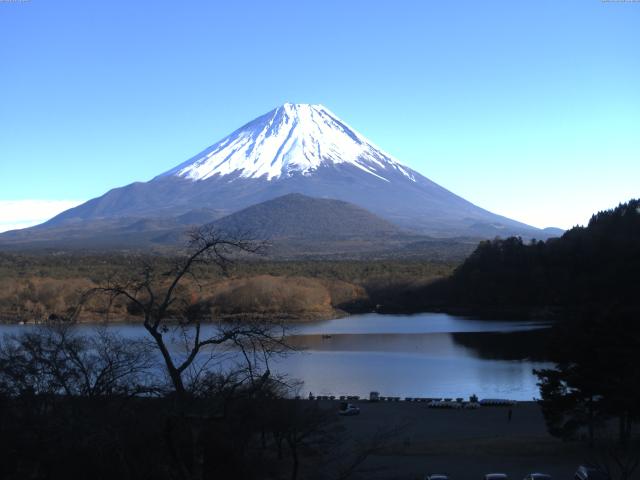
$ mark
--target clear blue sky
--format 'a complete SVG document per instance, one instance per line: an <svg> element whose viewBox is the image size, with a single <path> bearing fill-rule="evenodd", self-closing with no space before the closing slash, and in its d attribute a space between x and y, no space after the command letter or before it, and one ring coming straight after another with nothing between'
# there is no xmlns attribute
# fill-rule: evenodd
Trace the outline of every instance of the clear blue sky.
<svg viewBox="0 0 640 480"><path fill-rule="evenodd" d="M147 180L181 162L253 118L285 102L322 103L389 153L438 183L485 208L539 226L554 225L566 227L586 221L591 212L640 195L640 3L592 0L564 1L292 1L80 1L0 1L0 223L18 200L85 200L134 181Z"/></svg>

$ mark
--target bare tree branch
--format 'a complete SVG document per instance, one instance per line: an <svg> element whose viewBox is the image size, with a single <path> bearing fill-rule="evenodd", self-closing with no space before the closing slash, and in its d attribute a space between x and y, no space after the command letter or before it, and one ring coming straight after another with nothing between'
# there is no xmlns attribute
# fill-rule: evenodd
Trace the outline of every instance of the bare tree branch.
<svg viewBox="0 0 640 480"><path fill-rule="evenodd" d="M92 290L92 294L99 293L107 295L111 301L119 297L125 298L144 315L143 324L151 336L161 354L174 389L180 397L186 393L183 375L194 363L204 348L232 344L239 348L251 370L257 363L257 356L249 357L244 349L249 345L263 352L265 363L269 356L278 351L285 351L284 330L275 328L269 322L226 325L216 325L211 334L203 339L201 324L205 316L203 309L193 305L180 293L182 283L186 276L197 279L195 267L213 265L226 274L228 266L244 256L264 253L265 242L256 241L246 234L228 235L209 225L192 230L189 234L188 253L170 271L157 275L151 262L144 262L138 278L119 281L111 279L106 285ZM177 323L177 328L182 328L183 342L188 349L185 358L177 359L171 352L170 345L171 339L165 336L169 329L169 325Z"/></svg>

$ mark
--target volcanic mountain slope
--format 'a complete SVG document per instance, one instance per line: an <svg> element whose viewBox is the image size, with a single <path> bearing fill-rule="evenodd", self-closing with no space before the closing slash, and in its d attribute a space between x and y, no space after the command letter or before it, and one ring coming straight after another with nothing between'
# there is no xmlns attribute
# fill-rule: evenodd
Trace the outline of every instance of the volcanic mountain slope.
<svg viewBox="0 0 640 480"><path fill-rule="evenodd" d="M487 237L515 235L526 237L546 238L550 233L487 211L454 194L404 165L377 147L321 105L285 104L257 118L185 162L145 183L139 182L112 190L101 196L60 214L44 224L27 230L26 234L35 239L51 234L52 230L94 228L97 224L104 228L114 224L120 228L125 221L131 224L133 219L155 222L203 211L207 212L207 218L219 218L247 207L290 193L300 193L308 196L346 201L370 211L399 227L435 237Z"/></svg>
<svg viewBox="0 0 640 480"><path fill-rule="evenodd" d="M298 194L289 194L247 208L211 223L217 231L268 241L268 255L277 258L332 258L336 259L373 258L429 258L433 260L456 261L463 259L474 249L477 242L471 239L435 239L405 231L368 211L344 201L314 198Z"/></svg>
<svg viewBox="0 0 640 480"><path fill-rule="evenodd" d="M347 202L337 200L313 198L299 194L289 194L247 208L213 222L213 226L222 231L231 232L248 232L255 238L272 239L334 239L358 237L363 238L399 235L407 235L401 229L389 222L361 208Z"/></svg>
<svg viewBox="0 0 640 480"><path fill-rule="evenodd" d="M48 227L36 232L25 230L7 232L0 242L0 249L7 250L59 249L89 251L143 249L147 252L171 252L185 245L191 228L202 225L214 227L220 234L238 238L253 239L267 242L266 256L275 259L357 259L417 258L446 261L461 261L475 248L478 239L435 239L405 231L385 220L359 207L344 201L314 198L298 194L288 194L244 209L212 222L210 218L216 212L205 210L197 210L175 217L140 219L125 217L115 220L84 222L75 226Z"/></svg>

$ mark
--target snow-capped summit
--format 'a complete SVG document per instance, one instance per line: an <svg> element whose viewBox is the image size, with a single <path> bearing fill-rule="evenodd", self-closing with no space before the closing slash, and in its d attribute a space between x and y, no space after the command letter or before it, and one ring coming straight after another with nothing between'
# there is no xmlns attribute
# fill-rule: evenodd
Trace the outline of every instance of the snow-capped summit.
<svg viewBox="0 0 640 480"><path fill-rule="evenodd" d="M223 176L232 174L236 177L273 180L298 174L310 175L320 167L341 164L349 164L384 181L389 181L389 173L398 172L411 180L415 180L412 170L378 148L322 105L286 103L250 122L192 158L160 176L178 176L196 181L208 179L216 175Z"/></svg>

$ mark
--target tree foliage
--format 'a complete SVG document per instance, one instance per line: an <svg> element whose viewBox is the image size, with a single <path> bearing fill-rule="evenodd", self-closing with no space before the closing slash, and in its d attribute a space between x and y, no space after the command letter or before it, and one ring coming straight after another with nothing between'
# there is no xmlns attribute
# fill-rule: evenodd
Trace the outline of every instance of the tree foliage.
<svg viewBox="0 0 640 480"><path fill-rule="evenodd" d="M471 256L455 270L450 278L423 290L424 303L477 307L515 307L526 309L539 307L569 309L586 309L617 303L627 307L640 308L640 279L637 273L640 269L640 200L632 200L611 210L600 212L593 216L586 227L576 227L568 231L560 238L526 243L515 237L482 242Z"/></svg>
<svg viewBox="0 0 640 480"><path fill-rule="evenodd" d="M540 381L541 404L550 433L563 438L574 438L586 433L592 445L598 436L606 438L612 427L610 419L615 419L620 445L627 445L631 440L633 424L640 420L640 371L637 367L640 363L640 319L635 311L619 307L611 307L583 314L570 321L556 325L553 344L549 350L556 364L554 368L535 371Z"/></svg>

